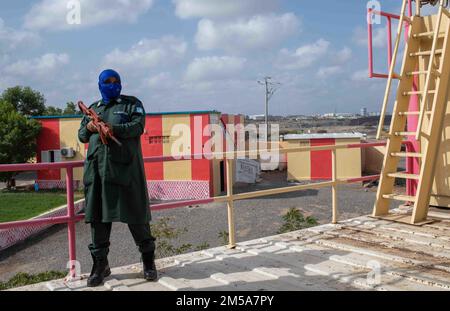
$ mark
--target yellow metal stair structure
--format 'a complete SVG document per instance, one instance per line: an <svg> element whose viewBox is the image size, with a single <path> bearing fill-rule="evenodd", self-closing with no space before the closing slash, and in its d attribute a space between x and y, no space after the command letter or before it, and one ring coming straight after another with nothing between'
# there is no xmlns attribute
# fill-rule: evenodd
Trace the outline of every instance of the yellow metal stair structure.
<svg viewBox="0 0 450 311"><path fill-rule="evenodd" d="M442 132L448 97L448 91L450 83L450 12L441 4L434 25L425 27L425 17L415 16L410 19L405 16L406 2L404 1L400 18L399 28L384 101L377 138L383 135L384 118L388 101L392 80L397 77L399 80L389 133L387 133L387 146L375 204L372 216L379 218L416 225L426 224L431 193L435 172L435 167L437 155L442 136ZM403 62L400 75L395 73L395 61L398 50L404 21L409 22L409 34L405 49ZM415 196L402 195L394 193L395 179L413 179L418 180L418 188ZM413 175L406 172L398 172L399 159L406 157L415 157L420 161L420 175ZM393 201L401 201L414 203L413 212L409 214L402 215L390 213L390 206ZM406 153L401 150L405 137L412 137L421 142L421 153ZM407 116L418 116L417 132L406 132ZM420 111L409 112L410 97L418 94L420 103ZM423 85L422 89L413 90L414 76L419 76ZM423 125L425 116L429 118L428 126ZM430 40L432 40L432 47L430 51ZM424 68L421 72L420 67Z"/></svg>

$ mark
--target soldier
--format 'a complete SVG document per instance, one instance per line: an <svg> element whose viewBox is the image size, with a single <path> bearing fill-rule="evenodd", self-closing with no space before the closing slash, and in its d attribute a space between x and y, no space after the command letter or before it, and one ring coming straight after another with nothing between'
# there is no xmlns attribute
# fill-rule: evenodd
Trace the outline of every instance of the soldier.
<svg viewBox="0 0 450 311"><path fill-rule="evenodd" d="M143 105L136 97L121 95L121 80L118 73L110 69L102 72L99 77L99 89L103 99L94 103L89 107L94 109L101 119L111 126L114 136L122 143L122 147L112 141L106 145L102 144L95 126L86 115L82 120L78 134L79 140L83 143L89 143L84 168L84 181L86 223L90 223L92 239L92 243L88 246L93 259L93 266L90 276L87 281L87 286L94 287L103 283L103 279L111 274L107 257L109 251L111 226L113 222L122 222L127 224L137 246L142 255L144 278L149 281L157 280L157 273L154 260L155 240L151 234L149 223L151 217L140 139L145 127L145 113Z"/></svg>

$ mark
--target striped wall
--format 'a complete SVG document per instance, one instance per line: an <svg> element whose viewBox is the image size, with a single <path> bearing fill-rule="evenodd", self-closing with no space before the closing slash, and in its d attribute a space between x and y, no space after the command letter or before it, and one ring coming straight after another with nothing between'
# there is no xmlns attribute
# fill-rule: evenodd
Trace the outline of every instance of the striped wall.
<svg viewBox="0 0 450 311"><path fill-rule="evenodd" d="M189 160L149 163L145 163L145 171L149 192L153 199L170 200L204 198L220 194L221 184L225 177L220 175L220 160L193 159ZM154 114L147 115L144 133L141 137L142 152L144 157L161 156L173 156L172 151L173 145L182 143L185 149L182 153L199 154L203 153L203 145L211 138L202 131L213 119L211 115L215 115L214 119L219 120L220 114L211 112L192 113ZM76 152L76 157L69 159L61 158L61 161L84 160L88 145L78 142L77 132L81 121L79 117L70 118L45 118L39 119L42 125L42 130L38 139L38 162L42 161L40 156L41 151L52 150L59 150L65 147L72 147ZM65 171L39 172L38 181L42 187L64 187L65 176ZM244 116L221 115L224 124L233 124L244 123ZM82 168L77 168L74 172L74 180L82 180ZM172 132L180 125L188 130L183 134Z"/></svg>
<svg viewBox="0 0 450 311"><path fill-rule="evenodd" d="M323 150L321 151L307 151L291 153L287 154L288 180L328 180L332 178L332 150ZM341 149L336 151L337 173L337 178L356 178L361 177L362 166L361 155L361 149L356 148L352 149ZM355 144L360 143L360 138L340 138L336 139L309 139L289 140L281 142L281 148L290 148L337 145Z"/></svg>
<svg viewBox="0 0 450 311"><path fill-rule="evenodd" d="M172 151L173 144L182 142L186 150L179 153L201 154L203 150L203 145L210 137L203 135L202 129L209 124L209 114L182 114L178 115L163 115L147 116L145 132L141 139L141 143L144 157L159 156L173 156ZM211 180L211 168L210 161L205 159L195 159L191 160L172 161L170 162L146 163L145 165L147 180L152 181L160 180L171 181L207 181ZM178 135L172 135L172 131L177 129L176 127L181 125L189 131L183 135L177 132ZM195 121L200 130L196 130Z"/></svg>

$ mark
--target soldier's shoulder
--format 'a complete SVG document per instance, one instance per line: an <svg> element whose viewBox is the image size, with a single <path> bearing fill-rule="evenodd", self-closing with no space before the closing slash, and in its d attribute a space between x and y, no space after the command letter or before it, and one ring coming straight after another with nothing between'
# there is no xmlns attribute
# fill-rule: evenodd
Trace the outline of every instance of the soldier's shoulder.
<svg viewBox="0 0 450 311"><path fill-rule="evenodd" d="M137 97L128 95L121 95L121 99L126 102L131 104L138 105L142 106L143 104L142 103Z"/></svg>
<svg viewBox="0 0 450 311"><path fill-rule="evenodd" d="M95 108L100 104L103 102L100 100L96 100L96 101L92 103L89 107L90 108Z"/></svg>
<svg viewBox="0 0 450 311"><path fill-rule="evenodd" d="M143 104L137 97L125 95L121 95L121 99L129 105L129 108L132 114L143 115L145 115L145 109Z"/></svg>

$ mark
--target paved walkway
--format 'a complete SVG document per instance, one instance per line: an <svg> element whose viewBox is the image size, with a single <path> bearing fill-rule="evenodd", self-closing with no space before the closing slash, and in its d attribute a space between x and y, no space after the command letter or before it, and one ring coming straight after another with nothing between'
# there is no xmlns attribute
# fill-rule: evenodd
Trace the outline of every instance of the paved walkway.
<svg viewBox="0 0 450 311"><path fill-rule="evenodd" d="M85 287L87 275L83 275L83 280L67 283L60 280L14 289L18 290L38 290L42 291L55 290L143 290L147 291L164 290L316 290L416 290L420 291L435 290L450 290L450 220L449 213L433 212L431 216L436 219L434 223L418 227L384 221L366 217L355 218L336 225L323 225L318 227L241 243L234 251L221 247L159 260L157 264L160 274L159 281L152 283L146 282L141 277L142 272L140 264L136 264L112 269L112 275L107 278L104 285L94 289Z"/></svg>

